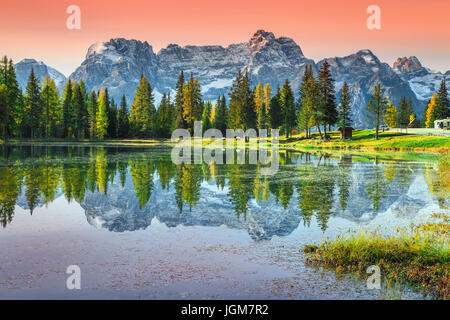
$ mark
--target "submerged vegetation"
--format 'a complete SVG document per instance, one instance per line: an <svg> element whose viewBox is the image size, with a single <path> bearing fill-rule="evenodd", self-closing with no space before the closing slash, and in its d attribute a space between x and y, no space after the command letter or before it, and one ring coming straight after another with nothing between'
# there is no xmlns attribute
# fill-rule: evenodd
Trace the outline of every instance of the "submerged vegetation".
<svg viewBox="0 0 450 320"><path fill-rule="evenodd" d="M307 246L304 250L308 255L307 262L332 267L339 273L354 272L361 275L366 274L367 267L374 265L380 267L382 275L390 286L397 283L406 282L425 293L440 299L450 299L449 273L450 269L450 250L449 245L450 215L443 213L434 213L430 222L414 226L409 230L398 230L394 235L385 235L378 231L372 232L361 231L348 236L341 236L332 241L327 241L316 247Z"/></svg>

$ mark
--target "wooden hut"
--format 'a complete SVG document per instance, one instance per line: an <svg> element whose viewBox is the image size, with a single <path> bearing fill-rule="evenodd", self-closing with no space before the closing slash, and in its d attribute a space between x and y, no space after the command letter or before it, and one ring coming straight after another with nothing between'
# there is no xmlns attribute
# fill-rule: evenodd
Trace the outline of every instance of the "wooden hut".
<svg viewBox="0 0 450 320"><path fill-rule="evenodd" d="M339 127L338 130L339 131L341 135L341 139L347 139L352 138L352 131L355 130L351 127L345 127L345 129L342 129L342 127Z"/></svg>

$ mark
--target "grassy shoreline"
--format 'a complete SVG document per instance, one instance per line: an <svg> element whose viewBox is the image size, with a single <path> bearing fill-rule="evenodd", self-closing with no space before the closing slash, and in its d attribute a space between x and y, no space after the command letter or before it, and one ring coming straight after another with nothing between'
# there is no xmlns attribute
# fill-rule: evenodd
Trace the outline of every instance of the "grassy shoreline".
<svg viewBox="0 0 450 320"><path fill-rule="evenodd" d="M337 131L328 132L329 140L321 140L318 133L311 133L312 139L306 139L304 134L300 134L294 135L287 140L284 136L280 136L280 148L302 150L307 151L312 149L349 150L397 151L430 152L438 153L450 151L450 138L441 136L417 135L387 131L379 133L379 140L375 140L375 134L374 130L354 130L353 139L341 140ZM76 144L99 145L136 145L143 146L148 145L165 144L172 145L175 143L169 139L158 138L150 139L135 139L83 140L51 139L25 139L11 138L6 142L13 145L22 144L42 144L69 145ZM210 143L206 140L204 140L204 146ZM250 145L256 145L256 142L251 141ZM270 136L267 143L270 147ZM0 144L4 144L4 140L0 140Z"/></svg>
<svg viewBox="0 0 450 320"><path fill-rule="evenodd" d="M303 135L295 136L283 143L296 149L310 150L311 149L329 149L352 150L394 151L430 152L439 153L450 151L450 138L441 136L415 135L389 131L379 133L379 140L375 140L375 130L354 130L352 139L342 140L339 137L339 133L335 131L329 133L330 140L323 140L319 139L318 134L313 134L311 139L305 139Z"/></svg>
<svg viewBox="0 0 450 320"><path fill-rule="evenodd" d="M450 228L450 215L443 213L435 214L430 222L413 227L409 230L398 231L397 234L387 236L377 232L360 231L354 234L341 236L333 240L324 242L318 246L309 245L304 247L304 251L307 255L306 261L310 264L323 266L333 269L339 273L355 273L361 276L366 276L366 271L369 266L376 265L380 267L382 276L389 283L407 283L423 293L437 298L446 300L450 299L450 240L449 236Z"/></svg>
<svg viewBox="0 0 450 320"><path fill-rule="evenodd" d="M450 156L450 138L439 136L424 136L407 134L395 132L388 132L380 133L380 140L374 140L375 132L371 130L355 130L352 140L341 140L338 132L328 132L330 140L321 140L318 133L312 133L312 139L306 139L304 134L298 134L287 139L281 135L279 142L279 152L287 151L312 153L316 152L355 157L370 161L374 159L418 161L434 161ZM100 140L34 139L15 139L7 140L7 145L18 146L28 146L32 145L39 146L80 146L93 147L97 146L112 147L173 147L177 143L168 139L122 139ZM260 139L245 143L245 147L249 149L257 149L261 143ZM263 147L271 151L271 137L263 140ZM214 140L203 140L202 145L207 148ZM225 142L222 147L226 148Z"/></svg>

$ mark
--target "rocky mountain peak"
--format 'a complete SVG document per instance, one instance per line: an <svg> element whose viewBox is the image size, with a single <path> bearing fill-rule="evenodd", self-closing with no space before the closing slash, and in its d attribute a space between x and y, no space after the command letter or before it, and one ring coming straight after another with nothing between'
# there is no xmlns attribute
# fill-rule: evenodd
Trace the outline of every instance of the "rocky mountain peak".
<svg viewBox="0 0 450 320"><path fill-rule="evenodd" d="M395 61L393 65L393 69L396 70L403 72L414 72L419 70L423 67L422 66L419 60L414 56L409 57L409 58L405 57L399 58Z"/></svg>
<svg viewBox="0 0 450 320"><path fill-rule="evenodd" d="M47 74L56 81L54 82L61 93L63 88L66 81L66 77L62 73L51 67L46 65L44 62L33 59L26 58L14 65L17 80L20 88L25 92L29 76L32 68L36 77L41 83Z"/></svg>
<svg viewBox="0 0 450 320"><path fill-rule="evenodd" d="M264 30L260 29L255 32L250 41L260 41L274 39L276 38L272 32L268 32Z"/></svg>
<svg viewBox="0 0 450 320"><path fill-rule="evenodd" d="M115 38L105 42L97 42L90 46L86 55L86 59L98 55L106 55L113 59L115 55L135 55L141 52L144 52L151 55L155 55L154 54L151 44L150 46L147 41L142 42L138 40L132 39L129 40L124 38Z"/></svg>
<svg viewBox="0 0 450 320"><path fill-rule="evenodd" d="M252 53L260 50L260 48L266 45L271 41L276 39L273 33L271 32L267 32L263 30L257 30L249 41L249 45L251 49Z"/></svg>

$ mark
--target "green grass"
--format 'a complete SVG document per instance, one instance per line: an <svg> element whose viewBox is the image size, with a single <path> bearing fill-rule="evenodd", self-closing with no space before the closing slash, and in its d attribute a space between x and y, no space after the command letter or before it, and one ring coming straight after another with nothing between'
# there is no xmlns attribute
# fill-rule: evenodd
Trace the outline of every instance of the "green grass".
<svg viewBox="0 0 450 320"><path fill-rule="evenodd" d="M309 246L304 249L308 255L307 262L314 264L324 265L334 268L338 273L355 272L360 275L365 275L366 269L372 265L378 265L388 284L406 282L425 293L440 299L449 299L450 295L449 277L450 265L450 256L449 237L450 227L448 214L434 214L432 222L413 227L409 230L398 231L395 235L387 236L377 232L360 231L350 235L341 236L331 241L326 241L314 249Z"/></svg>
<svg viewBox="0 0 450 320"><path fill-rule="evenodd" d="M355 149L397 151L421 151L440 152L450 150L450 138L446 137L436 136L415 135L390 131L379 133L379 140L375 139L375 130L354 130L352 139L341 140L338 132L334 131L329 133L330 139L325 141L320 139L317 133L312 134L313 139L305 139L303 134L295 136L288 141L284 139L280 139L280 143L288 145L295 149Z"/></svg>

